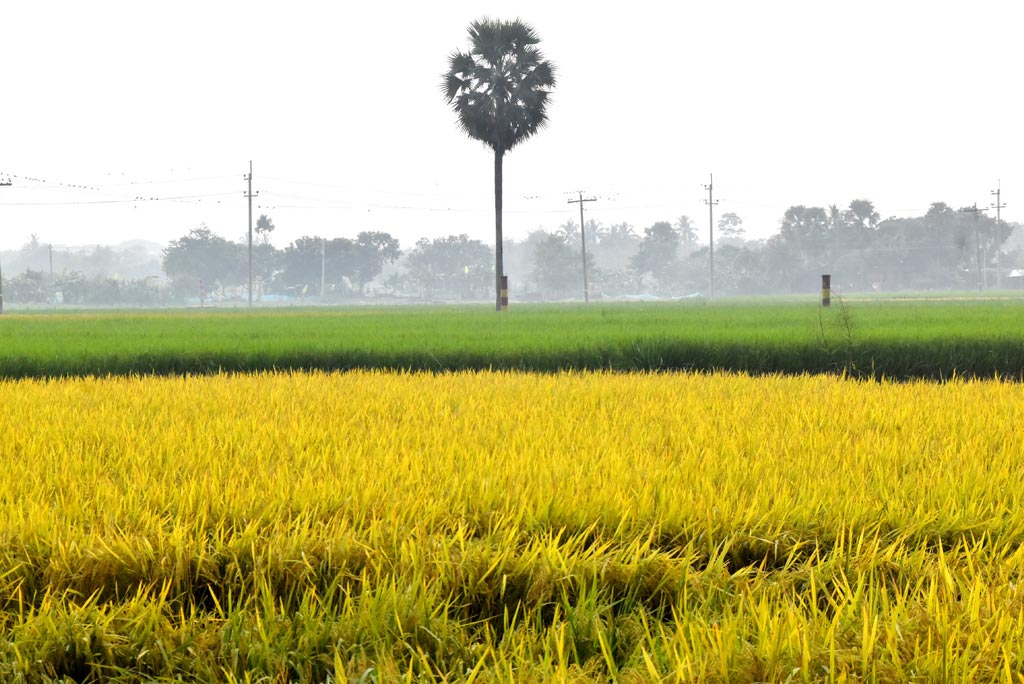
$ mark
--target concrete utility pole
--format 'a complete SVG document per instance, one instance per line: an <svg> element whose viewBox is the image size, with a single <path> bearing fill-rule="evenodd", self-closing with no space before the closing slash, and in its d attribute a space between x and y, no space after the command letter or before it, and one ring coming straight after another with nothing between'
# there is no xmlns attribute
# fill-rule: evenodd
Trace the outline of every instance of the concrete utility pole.
<svg viewBox="0 0 1024 684"><path fill-rule="evenodd" d="M1001 209L1005 207L1005 203L1001 202L1001 181L997 181L997 189L989 192L997 198L994 205L989 206L996 209L997 231L997 243L1001 234ZM1001 245L997 244L996 253L996 261L997 289L1002 289L1001 272L1001 266L1000 249Z"/></svg>
<svg viewBox="0 0 1024 684"><path fill-rule="evenodd" d="M583 266L584 295L585 303L589 303L589 291L587 267L585 231L584 214L584 203L596 201L596 198L588 198L584 199L580 190L578 200L568 200L568 203L578 203L580 208L581 228L581 238Z"/></svg>
<svg viewBox="0 0 1024 684"><path fill-rule="evenodd" d="M3 312L3 286L2 267L0 267L0 314L4 313ZM0 181L0 186L13 186L11 181L8 177L8 180L4 181Z"/></svg>
<svg viewBox="0 0 1024 684"><path fill-rule="evenodd" d="M320 296L322 301L325 297L325 265L326 243L326 238L321 238L321 285Z"/></svg>
<svg viewBox="0 0 1024 684"><path fill-rule="evenodd" d="M714 254L713 231L714 226L713 217L713 209L719 202L713 199L713 174L709 174L709 184L704 186L708 193L708 199L703 201L709 206L709 299L714 299Z"/></svg>
<svg viewBox="0 0 1024 684"><path fill-rule="evenodd" d="M978 290L982 291L987 288L987 282L982 264L982 258L980 242L980 236L978 226L978 219L981 211L985 211L985 208L978 209L976 202L973 206L961 209L962 212L966 212L973 213L974 217L976 244L976 257L978 284Z"/></svg>
<svg viewBox="0 0 1024 684"><path fill-rule="evenodd" d="M252 210L252 199L254 195L252 191L252 162L250 159L249 166L249 172L244 178L248 183L248 190L245 196L248 198L248 306L252 308L253 276L253 233ZM255 196L259 196L257 191Z"/></svg>

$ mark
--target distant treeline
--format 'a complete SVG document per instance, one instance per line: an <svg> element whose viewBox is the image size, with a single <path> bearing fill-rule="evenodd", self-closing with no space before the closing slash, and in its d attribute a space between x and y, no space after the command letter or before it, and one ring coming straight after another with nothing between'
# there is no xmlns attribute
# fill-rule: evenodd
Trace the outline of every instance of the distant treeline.
<svg viewBox="0 0 1024 684"><path fill-rule="evenodd" d="M1024 240L1016 226L978 212L935 202L922 217L882 220L870 200L853 200L846 208L793 206L782 216L778 233L765 240L748 240L741 216L724 212L717 221L713 254L715 295L743 295L815 292L822 273L831 273L833 287L840 292L1016 288L1024 278ZM405 249L390 233L364 231L350 237L305 236L280 249L269 240L276 226L267 215L258 219L251 260L254 299L267 301L382 297L421 301L488 300L493 290L493 244L463 234L420 240ZM156 253L139 242L120 249L99 246L90 251L54 250L35 237L19 251L2 255L5 301L14 304L61 303L71 305L157 306L199 302L238 301L246 298L250 259L246 242L227 240L202 224ZM514 298L520 300L583 299L582 239L585 234L590 297L597 299L642 295L673 297L710 293L712 253L692 219L683 215L674 221L661 221L639 230L629 223L608 225L588 220L584 234L572 220L552 232L537 229L522 240L506 240L504 258Z"/></svg>

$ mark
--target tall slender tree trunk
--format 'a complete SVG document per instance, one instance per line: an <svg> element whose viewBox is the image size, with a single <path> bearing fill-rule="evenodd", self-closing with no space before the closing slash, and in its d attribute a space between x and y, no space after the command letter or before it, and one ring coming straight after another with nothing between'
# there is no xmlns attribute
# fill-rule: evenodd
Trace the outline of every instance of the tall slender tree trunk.
<svg viewBox="0 0 1024 684"><path fill-rule="evenodd" d="M500 147L495 147L494 173L495 203L495 258L496 310L501 313L501 283L503 272L503 243L502 220L502 187L503 179L502 175L503 151Z"/></svg>

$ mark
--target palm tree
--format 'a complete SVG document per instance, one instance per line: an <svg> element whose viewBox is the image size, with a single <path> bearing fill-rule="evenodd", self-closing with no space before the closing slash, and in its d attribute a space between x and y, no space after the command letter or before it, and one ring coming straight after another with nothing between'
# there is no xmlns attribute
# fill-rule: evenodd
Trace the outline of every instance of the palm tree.
<svg viewBox="0 0 1024 684"><path fill-rule="evenodd" d="M539 39L532 27L520 21L497 21L482 19L469 24L470 52L454 52L449 58L449 67L442 84L443 94L457 115L459 127L471 138L482 142L494 151L496 307L501 311L501 278L503 273L502 224L502 163L504 154L545 126L547 122L546 108L551 90L555 83L554 66L544 58L538 47Z"/></svg>
<svg viewBox="0 0 1024 684"><path fill-rule="evenodd" d="M261 214L258 219L255 228L256 233L262 237L262 241L265 246L269 241L269 236L275 229L273 222L266 214Z"/></svg>

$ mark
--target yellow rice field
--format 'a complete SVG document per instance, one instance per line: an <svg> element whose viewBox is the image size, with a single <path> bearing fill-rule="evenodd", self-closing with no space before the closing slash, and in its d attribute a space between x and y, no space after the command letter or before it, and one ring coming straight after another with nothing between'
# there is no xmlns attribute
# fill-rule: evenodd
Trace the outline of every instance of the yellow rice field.
<svg viewBox="0 0 1024 684"><path fill-rule="evenodd" d="M1024 681L1024 463L1024 385L997 381L890 384L817 377L690 375L358 372L0 382L0 681L218 681L313 682L458 681L475 682Z"/></svg>

